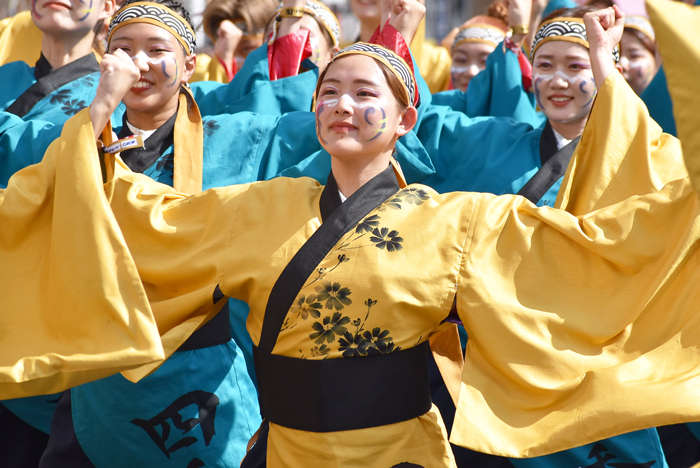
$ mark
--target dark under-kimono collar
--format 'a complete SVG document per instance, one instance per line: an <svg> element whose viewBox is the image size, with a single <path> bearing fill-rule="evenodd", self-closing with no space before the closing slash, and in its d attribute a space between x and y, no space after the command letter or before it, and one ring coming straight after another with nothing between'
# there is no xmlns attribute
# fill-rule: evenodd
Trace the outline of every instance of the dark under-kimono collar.
<svg viewBox="0 0 700 468"><path fill-rule="evenodd" d="M141 173L154 164L165 152L168 148L174 144L174 130L177 113L176 112L146 140L143 147L131 149L121 152L121 157L124 162L132 171ZM122 127L118 135L119 139L128 138L132 133L127 124L126 112L124 113Z"/></svg>
<svg viewBox="0 0 700 468"><path fill-rule="evenodd" d="M332 172L329 174L328 179L320 198L319 203L322 219L325 222L336 209L342 205L344 209L349 209L355 205L364 206L372 205L377 206L400 190L400 185L393 167L390 163L386 170L377 175L361 187L343 203L340 198L338 187Z"/></svg>
<svg viewBox="0 0 700 468"><path fill-rule="evenodd" d="M40 57L35 66L34 75L35 79L38 80L47 76L54 70L51 65L46 58L42 53Z"/></svg>
<svg viewBox="0 0 700 468"><path fill-rule="evenodd" d="M541 166L544 166L547 161L558 152L559 148L558 149L557 141L552 128L550 124L549 120L547 120L541 135L539 148L541 161Z"/></svg>
<svg viewBox="0 0 700 468"><path fill-rule="evenodd" d="M96 59L94 53L89 54L59 68L54 70L51 66L46 58L42 54L35 68L35 77L38 81L31 86L20 96L5 111L23 118L36 104L50 94L69 83L82 77L89 74L100 71L100 66Z"/></svg>

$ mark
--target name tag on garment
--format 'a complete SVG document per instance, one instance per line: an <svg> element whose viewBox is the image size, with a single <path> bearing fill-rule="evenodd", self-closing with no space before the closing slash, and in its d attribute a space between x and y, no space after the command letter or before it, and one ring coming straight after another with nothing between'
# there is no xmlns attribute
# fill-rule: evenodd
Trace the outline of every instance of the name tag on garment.
<svg viewBox="0 0 700 468"><path fill-rule="evenodd" d="M119 140L108 146L103 148L104 153L114 154L126 150L136 148L144 147L142 136L138 135L136 136L132 136Z"/></svg>

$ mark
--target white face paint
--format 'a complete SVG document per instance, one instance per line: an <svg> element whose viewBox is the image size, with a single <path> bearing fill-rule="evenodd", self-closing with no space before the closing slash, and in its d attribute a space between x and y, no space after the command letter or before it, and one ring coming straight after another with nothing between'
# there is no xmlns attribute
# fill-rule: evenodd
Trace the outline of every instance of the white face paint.
<svg viewBox="0 0 700 468"><path fill-rule="evenodd" d="M573 85L580 81L588 79L580 74L572 77L561 71L557 70L556 72L550 74L540 73L533 73L533 80L537 80L538 78L544 81L548 81L553 80L554 76L558 76Z"/></svg>
<svg viewBox="0 0 700 468"><path fill-rule="evenodd" d="M356 109L363 109L372 105L367 102L359 102L354 99L354 97L347 94L343 94L340 98L335 98L321 99L318 104L322 103L325 107L332 108L336 107L340 103L346 106L354 107Z"/></svg>
<svg viewBox="0 0 700 468"><path fill-rule="evenodd" d="M136 61L138 59L147 63L154 65L158 65L164 62L171 62L176 59L167 56L163 57L157 59L149 57L145 52L141 51L131 57L132 61Z"/></svg>
<svg viewBox="0 0 700 468"><path fill-rule="evenodd" d="M460 74L468 72L470 72L470 74L474 76L478 74L481 70L479 68L476 64L472 64L472 65L464 67L454 66L451 67L451 72L454 74Z"/></svg>

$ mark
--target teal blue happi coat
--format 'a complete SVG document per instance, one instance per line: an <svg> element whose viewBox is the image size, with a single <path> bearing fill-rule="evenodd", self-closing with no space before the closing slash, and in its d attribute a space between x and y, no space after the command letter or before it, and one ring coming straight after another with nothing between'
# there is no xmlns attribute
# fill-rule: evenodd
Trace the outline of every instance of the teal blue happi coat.
<svg viewBox="0 0 700 468"><path fill-rule="evenodd" d="M39 161L51 141L58 137L65 121L90 104L94 97L99 77L99 65L91 54L56 70L51 70L46 60L42 57L35 68L23 62L13 62L0 67L0 111L12 110L16 101L24 99L28 90L33 91L32 105L19 116L13 114L13 118L0 117L0 187L5 187L10 176L18 170ZM51 128L44 125L36 127L31 124L34 119L52 123ZM43 89L36 89L37 80L46 85Z"/></svg>

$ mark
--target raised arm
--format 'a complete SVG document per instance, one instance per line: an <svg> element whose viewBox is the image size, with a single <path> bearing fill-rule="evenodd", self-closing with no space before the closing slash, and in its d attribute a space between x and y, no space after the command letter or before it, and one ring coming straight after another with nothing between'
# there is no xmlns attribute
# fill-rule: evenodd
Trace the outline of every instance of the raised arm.
<svg viewBox="0 0 700 468"><path fill-rule="evenodd" d="M457 296L457 306L469 336L459 409L452 434L453 442L481 451L514 457L543 455L637 429L699 419L697 406L700 356L697 351L700 322L693 306L700 298L696 285L699 278L697 244L700 238L700 207L683 169L678 141L661 133L642 104L617 72L608 72L567 177L565 206L577 216L560 210L538 209L519 198L480 195L473 210ZM649 406L647 402L661 393L668 395L660 405Z"/></svg>
<svg viewBox="0 0 700 468"><path fill-rule="evenodd" d="M619 10L607 9L590 13L584 17L591 46L591 60L598 89L598 94L580 142L571 160L560 191L556 206L575 215L581 215L619 202L633 195L641 195L658 191L671 181L685 177L687 173L682 160L683 155L677 139L665 133L650 116L645 104L633 91L614 67L611 58L611 51L621 36L623 25Z"/></svg>

